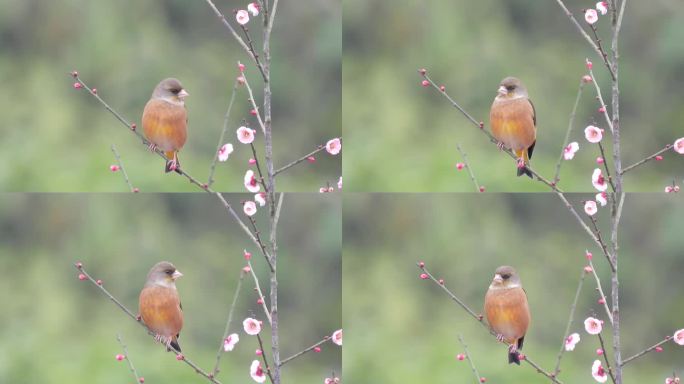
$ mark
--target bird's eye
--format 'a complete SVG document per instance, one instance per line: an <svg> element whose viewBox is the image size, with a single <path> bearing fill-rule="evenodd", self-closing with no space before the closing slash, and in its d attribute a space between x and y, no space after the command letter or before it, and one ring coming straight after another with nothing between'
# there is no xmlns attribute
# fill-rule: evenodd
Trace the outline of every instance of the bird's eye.
<svg viewBox="0 0 684 384"><path fill-rule="evenodd" d="M172 88L170 91L174 94L178 94L180 91L180 89L178 88Z"/></svg>
<svg viewBox="0 0 684 384"><path fill-rule="evenodd" d="M506 85L506 89L509 91L513 91L515 88L515 86L511 85L507 86Z"/></svg>
<svg viewBox="0 0 684 384"><path fill-rule="evenodd" d="M512 276L509 274L503 274L502 277L504 279L508 279Z"/></svg>
<svg viewBox="0 0 684 384"><path fill-rule="evenodd" d="M164 271L166 274L171 275L174 273L174 270L170 269L168 269Z"/></svg>

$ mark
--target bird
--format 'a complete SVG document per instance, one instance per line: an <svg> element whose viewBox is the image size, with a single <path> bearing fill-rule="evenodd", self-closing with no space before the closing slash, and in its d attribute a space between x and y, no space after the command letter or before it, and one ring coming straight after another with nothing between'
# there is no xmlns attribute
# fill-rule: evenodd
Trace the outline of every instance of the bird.
<svg viewBox="0 0 684 384"><path fill-rule="evenodd" d="M493 279L486 294L484 307L489 326L497 336L497 340L504 342L509 345L508 361L520 365L518 350L522 349L524 340L530 321L530 313L526 293L523 288L518 274L512 266L502 266L497 268Z"/></svg>
<svg viewBox="0 0 684 384"><path fill-rule="evenodd" d="M162 150L168 159L165 166L165 172L175 171L179 173L180 165L177 154L185 144L187 137L187 123L188 119L184 100L189 94L183 87L178 79L172 78L166 78L155 87L150 99L145 106L142 118L143 129L146 138L149 142L149 149L154 151L157 147Z"/></svg>
<svg viewBox="0 0 684 384"><path fill-rule="evenodd" d="M532 173L528 167L529 162L536 144L536 112L533 104L529 98L527 90L521 81L514 77L506 77L500 83L497 93L490 110L490 123L493 135L498 142L499 149L506 147L512 150L517 158L517 176L526 175L532 178Z"/></svg>
<svg viewBox="0 0 684 384"><path fill-rule="evenodd" d="M181 352L178 342L179 333L183 326L183 316L182 307L175 283L177 279L183 275L171 262L163 261L154 265L148 273L146 282L139 296L139 313L144 323L155 335L155 340L166 345L168 351L170 346Z"/></svg>

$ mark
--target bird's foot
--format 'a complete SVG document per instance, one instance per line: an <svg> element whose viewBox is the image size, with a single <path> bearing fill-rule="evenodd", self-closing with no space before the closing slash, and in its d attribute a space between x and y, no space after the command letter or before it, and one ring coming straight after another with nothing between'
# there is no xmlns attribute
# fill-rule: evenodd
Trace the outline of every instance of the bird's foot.
<svg viewBox="0 0 684 384"><path fill-rule="evenodd" d="M498 149L501 150L505 149L504 148L504 143L502 142L497 142L497 144L496 144Z"/></svg>
<svg viewBox="0 0 684 384"><path fill-rule="evenodd" d="M511 354L517 353L517 345L515 344L511 344L509 347L509 353L513 353Z"/></svg>
<svg viewBox="0 0 684 384"><path fill-rule="evenodd" d="M523 158L519 158L517 161L517 167L518 169L522 169L525 168L525 162Z"/></svg>
<svg viewBox="0 0 684 384"><path fill-rule="evenodd" d="M161 334L155 334L154 338L156 342L160 342L161 344L163 337Z"/></svg>
<svg viewBox="0 0 684 384"><path fill-rule="evenodd" d="M168 167L170 171L176 171L178 168L178 162L176 158L174 157L169 163Z"/></svg>
<svg viewBox="0 0 684 384"><path fill-rule="evenodd" d="M154 152L157 150L157 145L153 143L150 142L148 146L148 150Z"/></svg>
<svg viewBox="0 0 684 384"><path fill-rule="evenodd" d="M502 342L503 342L505 338L503 334L497 334L496 337L497 341Z"/></svg>

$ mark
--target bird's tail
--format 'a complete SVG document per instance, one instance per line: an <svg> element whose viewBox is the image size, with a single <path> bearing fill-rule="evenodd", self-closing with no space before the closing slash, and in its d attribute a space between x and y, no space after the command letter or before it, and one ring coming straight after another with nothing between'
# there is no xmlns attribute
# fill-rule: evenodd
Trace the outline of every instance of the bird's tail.
<svg viewBox="0 0 684 384"><path fill-rule="evenodd" d="M181 352L181 349L178 343L177 339L174 338L171 342L170 345L174 348L179 352Z"/></svg>
<svg viewBox="0 0 684 384"><path fill-rule="evenodd" d="M516 363L514 364L520 365L519 353L516 351L514 352L509 352L508 354L508 358L509 364Z"/></svg>
<svg viewBox="0 0 684 384"><path fill-rule="evenodd" d="M527 166L529 162L528 150L524 150L520 151L515 151L516 155L524 160L524 164L522 167L518 167L517 170L517 176L527 175L528 177L533 178L533 174Z"/></svg>

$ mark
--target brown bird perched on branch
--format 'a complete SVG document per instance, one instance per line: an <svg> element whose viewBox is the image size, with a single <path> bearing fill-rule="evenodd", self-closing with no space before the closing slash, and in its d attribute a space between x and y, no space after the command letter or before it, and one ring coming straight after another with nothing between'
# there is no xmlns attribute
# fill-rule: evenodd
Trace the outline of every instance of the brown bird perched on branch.
<svg viewBox="0 0 684 384"><path fill-rule="evenodd" d="M156 86L150 99L144 109L142 119L143 128L145 136L150 143L150 150L160 148L168 159L165 168L165 172L176 171L180 169L177 153L185 144L187 137L187 112L183 100L189 95L178 80L174 78L168 78L163 80Z"/></svg>
<svg viewBox="0 0 684 384"><path fill-rule="evenodd" d="M521 81L514 77L505 77L500 84L490 111L490 122L493 136L499 141L499 148L507 147L512 150L517 158L517 177L525 174L532 179L533 175L527 167L536 143L536 111L528 96L527 90Z"/></svg>
<svg viewBox="0 0 684 384"><path fill-rule="evenodd" d="M184 275L170 262L162 261L153 266L148 273L147 280L140 294L139 301L139 311L143 321L151 331L155 333L155 340L173 348L180 352L181 350L177 340L183 324L183 317L182 308L178 292L174 281Z"/></svg>
<svg viewBox="0 0 684 384"><path fill-rule="evenodd" d="M485 311L488 322L491 328L497 335L497 339L509 344L509 363L520 364L518 352L523 346L524 339L530 320L530 314L526 295L518 275L514 268L509 266L502 266L496 269L494 277L485 296Z"/></svg>

